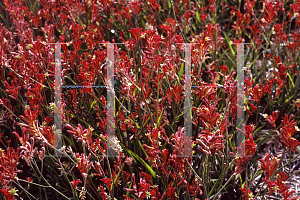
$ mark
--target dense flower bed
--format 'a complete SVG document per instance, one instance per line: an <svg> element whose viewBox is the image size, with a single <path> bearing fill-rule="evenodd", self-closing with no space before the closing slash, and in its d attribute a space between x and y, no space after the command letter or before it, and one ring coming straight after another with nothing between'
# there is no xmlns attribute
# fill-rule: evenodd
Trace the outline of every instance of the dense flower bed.
<svg viewBox="0 0 300 200"><path fill-rule="evenodd" d="M288 181L299 173L292 165L299 155L300 89L299 49L300 45L300 1L267 0L263 1L226 1L149 0L143 1L77 0L0 0L0 27L0 129L1 139L0 162L0 193L7 199L244 199L268 199L272 198L299 199ZM55 110L55 42L61 42L62 85L107 86L107 43L114 43L115 102L114 108L115 124L114 150L118 156L107 158L107 100L105 87L62 88L62 148L58 147L57 133L53 118ZM245 115L242 148L244 152L238 151L237 136L237 101L241 101L237 96L237 43L245 43L244 60L244 93ZM192 135L188 138L184 125L186 47L184 43L191 44L192 121ZM186 157L186 147L192 147L191 156ZM271 143L271 149L263 149Z"/></svg>

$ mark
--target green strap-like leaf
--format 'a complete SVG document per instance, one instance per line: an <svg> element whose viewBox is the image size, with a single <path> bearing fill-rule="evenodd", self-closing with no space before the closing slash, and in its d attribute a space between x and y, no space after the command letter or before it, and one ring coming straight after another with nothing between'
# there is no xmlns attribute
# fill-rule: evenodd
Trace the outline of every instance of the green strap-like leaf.
<svg viewBox="0 0 300 200"><path fill-rule="evenodd" d="M120 175L120 174L123 169L125 163L124 163L119 171L117 175L114 179L113 184L111 186L111 191L112 189L115 184L117 180Z"/></svg>
<svg viewBox="0 0 300 200"><path fill-rule="evenodd" d="M141 158L136 154L130 150L125 147L121 142L120 144L124 151L125 151L132 157L134 162L135 162L135 164L137 159L148 171L152 176L153 177L155 178L156 176L156 174L150 166Z"/></svg>

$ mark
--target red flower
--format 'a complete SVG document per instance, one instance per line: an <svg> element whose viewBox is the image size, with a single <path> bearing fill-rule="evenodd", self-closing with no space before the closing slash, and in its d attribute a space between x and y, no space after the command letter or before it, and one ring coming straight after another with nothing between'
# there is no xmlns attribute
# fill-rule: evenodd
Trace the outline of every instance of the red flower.
<svg viewBox="0 0 300 200"><path fill-rule="evenodd" d="M107 196L107 195L103 187L104 186L99 185L98 187L98 191L100 191L100 194L103 200L104 199L108 199L106 198Z"/></svg>
<svg viewBox="0 0 300 200"><path fill-rule="evenodd" d="M76 189L77 189L77 185L80 183L81 183L83 182L79 179L77 179L70 182L71 183L73 188Z"/></svg>
<svg viewBox="0 0 300 200"><path fill-rule="evenodd" d="M210 131L210 129L216 125L219 119L220 115L217 111L217 104L218 100L213 103L212 105L205 100L204 101L205 105L202 105L201 108L198 109L198 114L197 114L200 120L204 125L206 130Z"/></svg>
<svg viewBox="0 0 300 200"><path fill-rule="evenodd" d="M295 151L297 146L300 144L300 142L291 136L297 131L295 127L296 125L296 123L294 119L292 119L293 115L292 115L288 118L289 117L285 114L284 118L283 116L282 125L283 125L281 129L279 130L282 132L281 136L281 140L290 151Z"/></svg>
<svg viewBox="0 0 300 200"><path fill-rule="evenodd" d="M283 63L279 63L278 66L278 72L274 71L273 72L274 74L282 80L285 80L286 78L287 73L284 72L290 67L286 67Z"/></svg>
<svg viewBox="0 0 300 200"><path fill-rule="evenodd" d="M132 34L133 39L134 37L134 39L136 43L139 39L142 33L143 29L141 28L134 28L131 30L128 31Z"/></svg>
<svg viewBox="0 0 300 200"><path fill-rule="evenodd" d="M167 92L165 96L165 99L168 103L170 106L172 104L173 94L171 90L169 89L171 88L167 88Z"/></svg>
<svg viewBox="0 0 300 200"><path fill-rule="evenodd" d="M13 197L15 196L11 193L11 189L6 189L8 188L4 189L0 189L0 193L3 194L6 200L14 200L17 199Z"/></svg>
<svg viewBox="0 0 300 200"><path fill-rule="evenodd" d="M289 189L290 187L284 183L288 178L286 174L283 172L278 172L277 175L277 180L275 181L267 181L270 192L268 197L267 198L275 191L279 193L281 193L284 198L284 200L293 200L299 199L299 197L295 197L289 198L291 194L295 192L296 191L289 191Z"/></svg>
<svg viewBox="0 0 300 200"><path fill-rule="evenodd" d="M167 44L165 45L169 45L171 41L172 42L175 39L176 35L177 28L176 25L176 21L170 18L169 18L165 20L169 23L167 24L162 24L158 26L159 28L163 30L163 31L167 36L167 41L166 39Z"/></svg>
<svg viewBox="0 0 300 200"><path fill-rule="evenodd" d="M7 81L4 81L3 83L6 88L7 88L6 91L7 93L8 91L9 96L14 99L16 100L18 99L19 89L22 87L17 85L17 83L16 85L14 81L11 81L11 85L9 85Z"/></svg>
<svg viewBox="0 0 300 200"><path fill-rule="evenodd" d="M155 0L148 0L147 2L148 6L149 4L152 10L153 11L158 12L159 10L160 5L156 3L158 2Z"/></svg>
<svg viewBox="0 0 300 200"><path fill-rule="evenodd" d="M220 129L218 129L218 130L212 133L212 135L204 134L200 134L200 139L197 139L197 141L200 145L199 144L198 149L206 154L210 155L217 154L222 154L222 150L224 149L224 136L220 134Z"/></svg>
<svg viewBox="0 0 300 200"><path fill-rule="evenodd" d="M250 159L251 161L251 156L253 156L255 154L256 150L256 143L254 143L253 136L254 125L253 124L245 126L245 138L246 136L245 142L241 144L241 147L246 151L238 154L240 155L237 156L232 152L230 152L230 155L232 155L236 156L235 158L235 162L236 166L235 171L236 174L243 172L245 170L244 166ZM237 147L234 148L237 150Z"/></svg>
<svg viewBox="0 0 300 200"><path fill-rule="evenodd" d="M275 190L276 188L277 190L276 186L275 181L269 181L268 179L267 183L270 191L269 194L270 197L271 193L272 195Z"/></svg>
<svg viewBox="0 0 300 200"><path fill-rule="evenodd" d="M11 147L6 149L6 154L1 148L0 153L0 165L1 175L3 178L8 180L15 179L17 175L17 172L21 172L22 171L17 169L17 165L19 164L20 155L19 154L19 149L18 147L17 152Z"/></svg>
<svg viewBox="0 0 300 200"><path fill-rule="evenodd" d="M186 20L188 23L188 19L189 20L191 15L192 15L191 11L187 10L185 14L183 16Z"/></svg>
<svg viewBox="0 0 300 200"><path fill-rule="evenodd" d="M272 115L268 115L266 114L267 119L265 120L276 129L276 124L275 123L280 113L280 111L276 111L275 113L273 110Z"/></svg>
<svg viewBox="0 0 300 200"><path fill-rule="evenodd" d="M245 188L245 184L242 188L238 188L242 191L243 194L242 199L245 200L254 200L252 191L247 188L247 185Z"/></svg>
<svg viewBox="0 0 300 200"><path fill-rule="evenodd" d="M87 157L83 154L79 155L79 153L76 153L77 167L80 171L84 179L85 178L87 177L87 173L89 169L92 166L92 162L89 162L89 160L91 156L91 155L90 153L88 157Z"/></svg>
<svg viewBox="0 0 300 200"><path fill-rule="evenodd" d="M283 139L281 140L284 145L291 151L296 151L296 146L297 148L300 144L300 142L298 142L298 140L292 137L288 137L288 138L284 136L283 135Z"/></svg>
<svg viewBox="0 0 300 200"><path fill-rule="evenodd" d="M171 187L172 183L172 181L171 181L168 186L167 191L167 197L172 199L173 200L175 199L175 195L176 187Z"/></svg>
<svg viewBox="0 0 300 200"><path fill-rule="evenodd" d="M56 147L59 141L59 136L56 136L54 132L54 126L51 127L47 126L43 126L41 132L44 137L45 137L46 141L47 142L52 146Z"/></svg>
<svg viewBox="0 0 300 200"><path fill-rule="evenodd" d="M143 90L145 97L145 99L149 99L150 95L152 94L152 90L149 85L150 84L145 83L147 84L143 84L142 90Z"/></svg>
<svg viewBox="0 0 300 200"><path fill-rule="evenodd" d="M200 36L196 36L196 39L193 41L197 44L193 45L192 54L192 58L193 64L194 62L196 67L197 65L197 63L200 62L200 64L204 63L206 59L210 58L209 57L208 55L210 52L211 47L212 49L211 42L209 42L213 39L211 38L206 34L201 37Z"/></svg>
<svg viewBox="0 0 300 200"><path fill-rule="evenodd" d="M121 14L122 16L123 17L129 21L131 17L130 10L130 8L128 7L122 7L122 11L123 10Z"/></svg>
<svg viewBox="0 0 300 200"><path fill-rule="evenodd" d="M276 82L277 80L278 87L276 91L276 93L274 98L275 98L282 92L281 88L286 84L286 81L284 81L281 79L276 79L275 77Z"/></svg>
<svg viewBox="0 0 300 200"><path fill-rule="evenodd" d="M284 36L285 36L285 32L283 31L285 27L286 23L282 24L277 24L273 26L275 33L275 37L276 43L281 41Z"/></svg>
<svg viewBox="0 0 300 200"><path fill-rule="evenodd" d="M26 146L26 143L29 139L29 135L25 133L24 128L22 130L22 136L21 138L17 132L11 132L18 138L19 142L23 145L21 146Z"/></svg>
<svg viewBox="0 0 300 200"><path fill-rule="evenodd" d="M300 99L297 99L297 101L293 100L292 102L294 103L298 110L299 108L300 110L300 100L299 102Z"/></svg>
<svg viewBox="0 0 300 200"><path fill-rule="evenodd" d="M275 2L272 0L270 1L264 1L265 6L264 9L264 18L270 25L273 22L277 15L277 11L279 6L279 3Z"/></svg>
<svg viewBox="0 0 300 200"><path fill-rule="evenodd" d="M172 87L174 96L173 101L174 99L175 103L179 102L183 97L182 94L184 90L182 85L178 86L174 85Z"/></svg>
<svg viewBox="0 0 300 200"><path fill-rule="evenodd" d="M99 180L102 182L107 186L108 190L111 190L111 186L112 180L111 178L104 178Z"/></svg>
<svg viewBox="0 0 300 200"><path fill-rule="evenodd" d="M221 65L220 67L224 75L225 75L228 69L229 68L225 65Z"/></svg>
<svg viewBox="0 0 300 200"><path fill-rule="evenodd" d="M245 0L245 5L247 12L248 12L253 15L254 15L254 10L253 9L255 5L255 3L256 1Z"/></svg>
<svg viewBox="0 0 300 200"><path fill-rule="evenodd" d="M292 116L291 114L289 118L285 112L285 115L282 120L282 125L283 125L282 129L286 128L287 129L295 129L296 123L294 119L291 118L293 118L293 114ZM288 136L292 136L294 132L291 133L291 130L287 131L289 132Z"/></svg>
<svg viewBox="0 0 300 200"><path fill-rule="evenodd" d="M208 84L201 87L201 86L196 88L193 92L195 93L200 100L205 99L210 99L215 100L217 95L217 89L219 88L215 87L211 87L214 85L210 84Z"/></svg>
<svg viewBox="0 0 300 200"><path fill-rule="evenodd" d="M299 13L300 11L300 2L295 3L297 4L291 4L290 7L292 7L293 13Z"/></svg>
<svg viewBox="0 0 300 200"><path fill-rule="evenodd" d="M38 115L40 111L39 111L37 107L34 107L33 111L30 110L32 109L28 106L26 110L24 111L24 115L26 116L20 115L20 117L21 119L27 123L28 124L20 123L18 124L24 126L27 128L32 128L34 126L34 122Z"/></svg>
<svg viewBox="0 0 300 200"><path fill-rule="evenodd" d="M264 91L262 87L262 84L258 84L260 85L255 85L253 89L250 94L255 102L258 103L264 94Z"/></svg>
<svg viewBox="0 0 300 200"><path fill-rule="evenodd" d="M273 84L274 86L275 79L274 78L270 80L266 80L266 82L263 88L263 90L266 94L267 92L270 97L272 90L272 88Z"/></svg>
<svg viewBox="0 0 300 200"><path fill-rule="evenodd" d="M277 158L273 158L271 162L270 159L270 157L268 153L267 153L265 158L265 162L263 159L259 159L259 160L261 164L260 163L260 168L264 171L265 175L265 179L264 179L265 181L269 180L276 170L279 164L279 160Z"/></svg>
<svg viewBox="0 0 300 200"><path fill-rule="evenodd" d="M201 21L204 22L205 22L205 21L207 17L207 15L204 15L200 14Z"/></svg>
<svg viewBox="0 0 300 200"><path fill-rule="evenodd" d="M252 90L252 87L254 83L253 79L252 81L251 78L247 78L249 79L245 79L245 96L247 97L251 94Z"/></svg>
<svg viewBox="0 0 300 200"><path fill-rule="evenodd" d="M133 14L137 14L137 15L141 12L142 8L141 6L142 6L140 1L137 0L137 1L130 2L130 6Z"/></svg>
<svg viewBox="0 0 300 200"><path fill-rule="evenodd" d="M251 109L250 110L247 106L246 108L249 113L249 115L252 115L253 113L257 108L257 106L253 105L255 104L249 103Z"/></svg>
<svg viewBox="0 0 300 200"><path fill-rule="evenodd" d="M192 147L193 141L187 135L186 137L185 128L179 127L178 128L178 132L177 130L176 134L172 134L171 139L174 143L173 159L169 160L174 163L174 164L178 169L178 170L182 172L184 169L185 163L185 159L181 156L191 157L192 153Z"/></svg>
<svg viewBox="0 0 300 200"><path fill-rule="evenodd" d="M93 129L94 128L89 127L88 129L83 130L82 126L79 123L77 129L73 128L70 124L66 124L65 127L72 130L67 130L67 132L74 135L75 139L86 141L89 141L91 137Z"/></svg>

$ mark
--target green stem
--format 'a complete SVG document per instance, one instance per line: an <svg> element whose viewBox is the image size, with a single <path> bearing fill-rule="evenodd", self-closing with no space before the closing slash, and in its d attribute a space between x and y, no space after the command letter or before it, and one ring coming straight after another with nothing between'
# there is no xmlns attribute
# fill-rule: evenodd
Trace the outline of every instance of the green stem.
<svg viewBox="0 0 300 200"><path fill-rule="evenodd" d="M300 156L300 153L292 159L284 165L281 167L277 169L277 173L279 171L286 166L290 164L289 163L293 162L294 160ZM280 160L280 163L282 159L284 155L284 153L282 157Z"/></svg>
<svg viewBox="0 0 300 200"><path fill-rule="evenodd" d="M223 170L220 176L217 181L214 185L212 189L210 191L208 195L208 197L210 197L216 188L219 184L222 179L223 181L223 178L226 174L228 170L231 166L232 165L233 165L235 161L233 159L230 164L229 163L228 167ZM219 188L220 190L221 183L218 189L220 192Z"/></svg>
<svg viewBox="0 0 300 200"><path fill-rule="evenodd" d="M17 181L22 179L18 179L16 182L14 179L14 183L23 190L23 191L34 199L37 200L37 198L36 198L24 188L23 189L22 185ZM27 180L26 182L28 182Z"/></svg>
<svg viewBox="0 0 300 200"><path fill-rule="evenodd" d="M263 187L266 182L266 180L265 180L260 188L260 189L254 198L255 200L261 191ZM247 192L247 194L248 194L248 193Z"/></svg>
<svg viewBox="0 0 300 200"><path fill-rule="evenodd" d="M112 181L114 180L114 177L112 177L112 173L109 161L108 157L106 157L107 162L108 166L108 169L109 175ZM111 197L113 200L114 198L113 193L113 189L112 187L110 191Z"/></svg>
<svg viewBox="0 0 300 200"><path fill-rule="evenodd" d="M67 199L70 199L63 194L53 187L51 185L44 177L38 168L38 167L35 161L32 162L36 168L38 172L41 176L42 178L46 183L49 187L62 196Z"/></svg>
<svg viewBox="0 0 300 200"><path fill-rule="evenodd" d="M214 200L215 200L220 192L224 189L234 176L235 174L236 173L232 174L230 178L229 179L225 184L217 193L213 199Z"/></svg>

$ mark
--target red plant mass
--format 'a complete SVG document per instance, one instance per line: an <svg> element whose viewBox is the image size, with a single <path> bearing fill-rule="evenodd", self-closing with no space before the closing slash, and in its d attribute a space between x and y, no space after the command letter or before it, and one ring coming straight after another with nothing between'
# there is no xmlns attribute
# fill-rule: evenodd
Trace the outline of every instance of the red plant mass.
<svg viewBox="0 0 300 200"><path fill-rule="evenodd" d="M300 1L250 0L241 1L187 0L128 0L1 0L0 6L0 199L122 199L190 199L194 200L223 199L269 199L273 198L299 199L292 184L294 159L299 154L300 76L299 60L300 34ZM242 53L237 43L244 43ZM264 146L272 146L268 153Z"/></svg>

